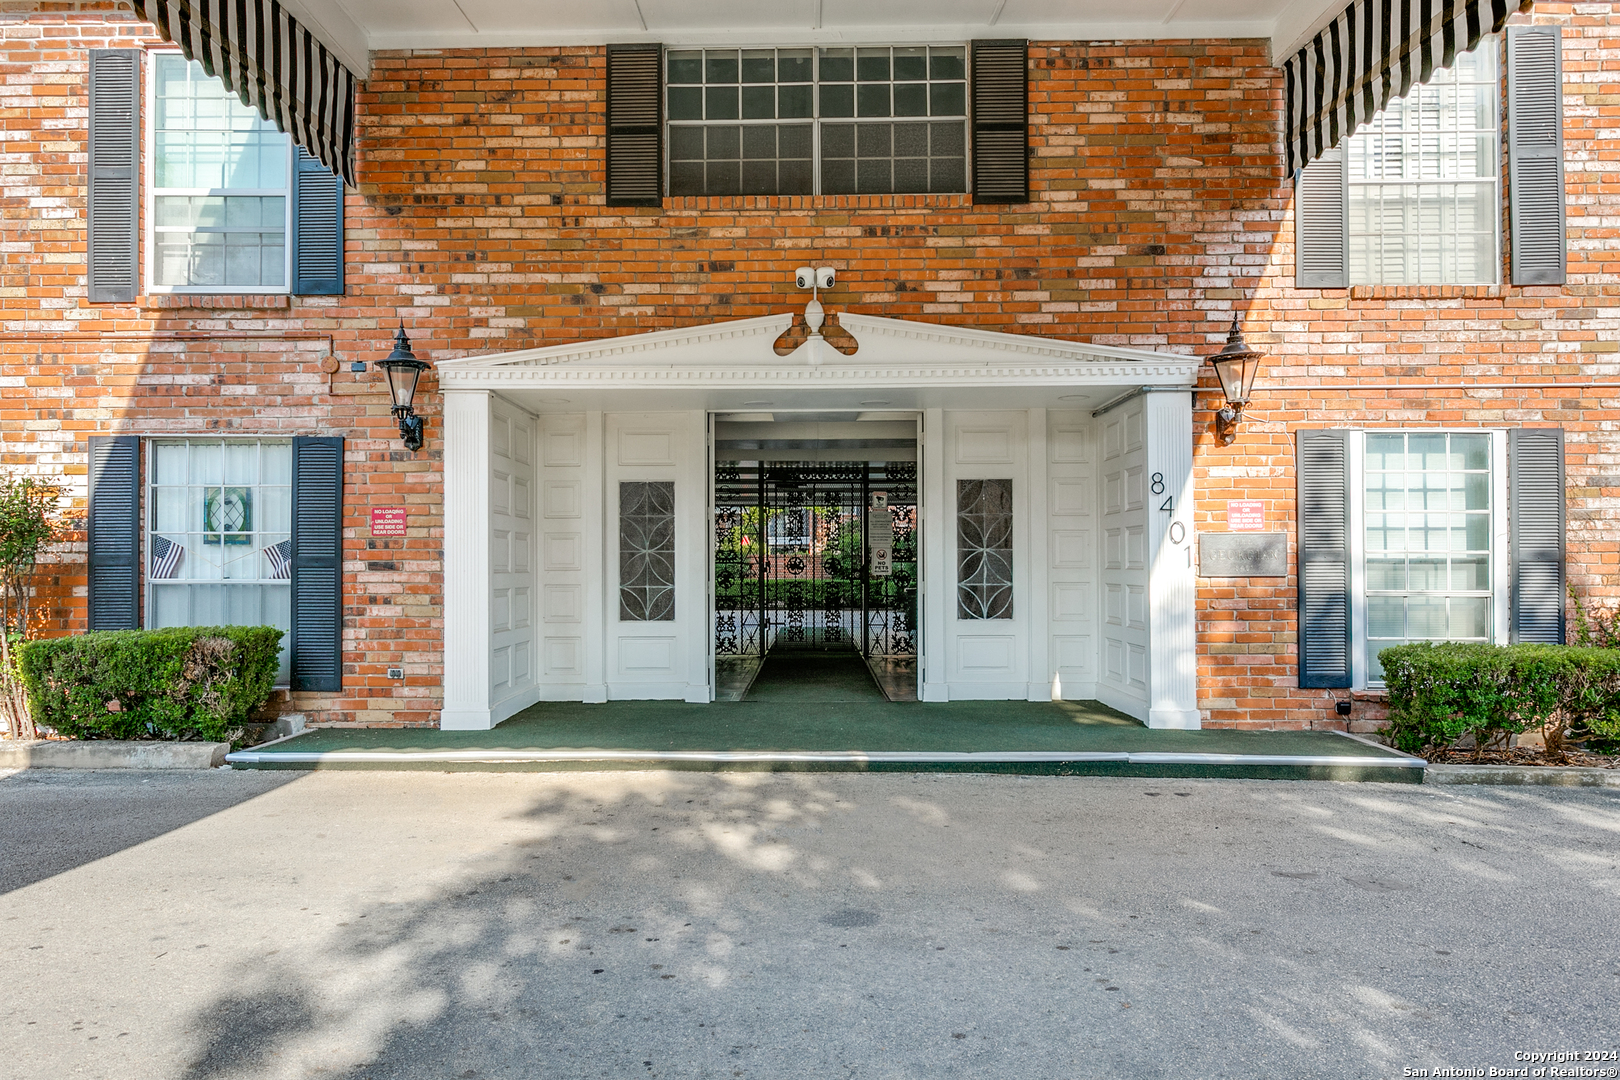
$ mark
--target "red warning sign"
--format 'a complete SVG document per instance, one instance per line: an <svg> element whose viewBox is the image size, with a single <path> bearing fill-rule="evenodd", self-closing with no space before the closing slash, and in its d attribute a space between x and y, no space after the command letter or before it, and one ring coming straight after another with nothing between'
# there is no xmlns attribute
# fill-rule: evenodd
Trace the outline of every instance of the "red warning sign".
<svg viewBox="0 0 1620 1080"><path fill-rule="evenodd" d="M1228 500L1227 523L1229 531L1264 531L1264 502L1260 500Z"/></svg>
<svg viewBox="0 0 1620 1080"><path fill-rule="evenodd" d="M373 507L370 512L370 534L373 538L382 537L403 537L407 535L407 510L403 507Z"/></svg>

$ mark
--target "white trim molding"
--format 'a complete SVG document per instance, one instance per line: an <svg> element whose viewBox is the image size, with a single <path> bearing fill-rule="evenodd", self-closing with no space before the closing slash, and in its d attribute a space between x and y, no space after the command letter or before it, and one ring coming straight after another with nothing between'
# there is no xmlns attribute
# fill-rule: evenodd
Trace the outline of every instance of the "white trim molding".
<svg viewBox="0 0 1620 1080"><path fill-rule="evenodd" d="M491 631L490 491L492 395L487 391L447 391L444 404L444 694L439 727L444 730L484 730L498 722L492 712L490 677Z"/></svg>
<svg viewBox="0 0 1620 1080"><path fill-rule="evenodd" d="M821 347L822 363L811 365L804 347L785 357L777 356L771 345L794 324L792 314L784 314L436 362L440 386L446 390L537 388L549 389L824 389L984 387L1195 385L1201 357L846 313L839 320L860 346L851 357Z"/></svg>
<svg viewBox="0 0 1620 1080"><path fill-rule="evenodd" d="M1147 507L1149 702L1146 724L1151 728L1199 729L1202 716L1197 704L1196 596L1194 514L1195 497L1192 468L1192 394L1158 391L1145 396L1146 470L1150 481ZM1154 494L1154 477L1162 477L1162 490Z"/></svg>

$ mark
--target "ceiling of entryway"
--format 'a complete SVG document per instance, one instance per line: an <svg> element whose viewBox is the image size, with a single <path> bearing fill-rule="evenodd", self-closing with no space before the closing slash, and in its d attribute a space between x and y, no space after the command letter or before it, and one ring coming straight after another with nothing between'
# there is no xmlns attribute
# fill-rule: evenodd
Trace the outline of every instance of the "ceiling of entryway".
<svg viewBox="0 0 1620 1080"><path fill-rule="evenodd" d="M283 0L283 5L358 69L368 50L464 48L599 43L643 40L679 44L743 43L782 44L849 41L910 42L1025 37L1038 40L1092 40L1190 38L1268 38L1275 56L1282 56L1343 8L1346 0L1040 0L338 0Z"/></svg>

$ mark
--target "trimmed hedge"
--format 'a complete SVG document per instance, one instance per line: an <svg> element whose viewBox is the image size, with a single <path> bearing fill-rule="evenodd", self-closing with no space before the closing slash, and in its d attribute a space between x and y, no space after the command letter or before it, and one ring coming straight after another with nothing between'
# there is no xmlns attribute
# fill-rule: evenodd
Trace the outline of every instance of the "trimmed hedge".
<svg viewBox="0 0 1620 1080"><path fill-rule="evenodd" d="M74 636L31 641L19 649L21 671L34 721L72 739L182 739L224 740L268 699L277 671L281 630L269 627L226 626L90 632Z"/></svg>
<svg viewBox="0 0 1620 1080"><path fill-rule="evenodd" d="M1387 648L1378 653L1389 695L1389 735L1396 748L1409 753L1426 754L1451 746L1468 734L1480 745L1506 741L1507 736L1539 728L1544 732L1548 754L1561 754L1568 742L1591 740L1605 742L1620 738L1620 649L1528 644L1503 646L1468 643L1420 643Z"/></svg>

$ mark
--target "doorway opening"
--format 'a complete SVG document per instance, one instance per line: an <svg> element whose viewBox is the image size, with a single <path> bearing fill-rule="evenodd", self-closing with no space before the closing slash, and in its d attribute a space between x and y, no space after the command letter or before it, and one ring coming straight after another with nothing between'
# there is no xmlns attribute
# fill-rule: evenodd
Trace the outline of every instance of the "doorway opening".
<svg viewBox="0 0 1620 1080"><path fill-rule="evenodd" d="M743 449L727 443L777 441L718 439L714 484L714 640L716 700L830 701L886 698L892 702L917 699L917 472L912 432L910 460L751 460L725 456ZM828 439L819 447L795 445L784 450L829 452Z"/></svg>

